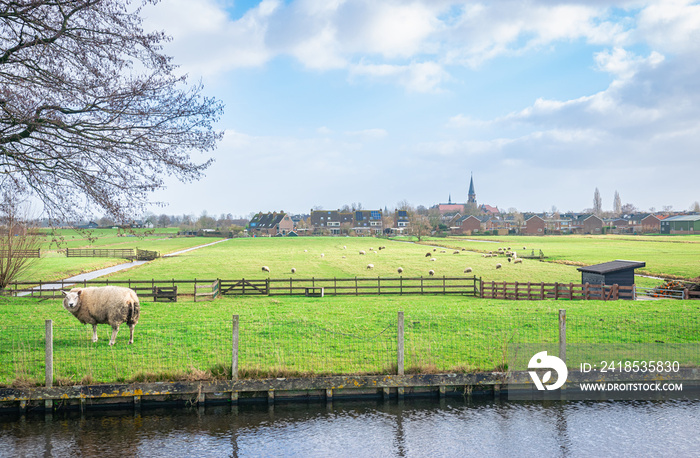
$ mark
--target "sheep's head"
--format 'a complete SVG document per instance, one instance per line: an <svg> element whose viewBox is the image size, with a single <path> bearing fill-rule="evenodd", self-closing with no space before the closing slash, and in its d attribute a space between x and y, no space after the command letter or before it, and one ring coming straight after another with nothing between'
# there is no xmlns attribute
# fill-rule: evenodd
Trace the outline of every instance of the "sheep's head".
<svg viewBox="0 0 700 458"><path fill-rule="evenodd" d="M74 313L75 313L81 304L80 299L81 289L73 290L69 292L63 291L64 298L63 301L63 305L65 309Z"/></svg>

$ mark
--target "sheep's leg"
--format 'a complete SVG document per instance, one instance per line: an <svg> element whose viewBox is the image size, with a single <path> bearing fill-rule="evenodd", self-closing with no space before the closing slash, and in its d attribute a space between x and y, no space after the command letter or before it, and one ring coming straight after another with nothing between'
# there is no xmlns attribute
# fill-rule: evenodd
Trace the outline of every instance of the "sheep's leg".
<svg viewBox="0 0 700 458"><path fill-rule="evenodd" d="M97 326L98 325L94 324L91 326L93 327L93 331L92 342L96 342L98 341L97 330Z"/></svg>
<svg viewBox="0 0 700 458"><path fill-rule="evenodd" d="M128 344L133 344L133 341L135 324L129 324L130 334L130 338Z"/></svg>
<svg viewBox="0 0 700 458"><path fill-rule="evenodd" d="M115 344L118 331L119 331L119 325L113 325L112 328L112 335L109 344L110 346Z"/></svg>

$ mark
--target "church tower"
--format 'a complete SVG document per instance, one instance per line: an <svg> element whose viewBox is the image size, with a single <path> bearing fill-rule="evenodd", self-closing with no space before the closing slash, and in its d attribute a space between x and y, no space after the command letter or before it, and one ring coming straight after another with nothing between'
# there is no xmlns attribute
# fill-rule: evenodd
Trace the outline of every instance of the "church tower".
<svg viewBox="0 0 700 458"><path fill-rule="evenodd" d="M471 176L470 181L470 183L468 195L468 199L467 203L476 205L477 201L476 200L476 195L474 190L473 177L474 176Z"/></svg>

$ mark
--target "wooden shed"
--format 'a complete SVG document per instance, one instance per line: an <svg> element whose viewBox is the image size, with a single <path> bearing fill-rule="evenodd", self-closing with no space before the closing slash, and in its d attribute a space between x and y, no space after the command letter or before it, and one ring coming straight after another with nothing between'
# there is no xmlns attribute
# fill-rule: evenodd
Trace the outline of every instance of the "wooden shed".
<svg viewBox="0 0 700 458"><path fill-rule="evenodd" d="M634 270L637 268L645 267L645 262L621 260L617 260L609 262L583 267L576 269L582 272L582 283L611 285L616 284L620 286L634 286Z"/></svg>

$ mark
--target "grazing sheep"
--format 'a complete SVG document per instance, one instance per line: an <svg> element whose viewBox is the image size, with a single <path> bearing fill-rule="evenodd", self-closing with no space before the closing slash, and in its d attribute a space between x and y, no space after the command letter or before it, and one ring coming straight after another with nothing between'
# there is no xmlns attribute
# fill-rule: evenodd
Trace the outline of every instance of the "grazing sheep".
<svg viewBox="0 0 700 458"><path fill-rule="evenodd" d="M507 258L509 263L510 262L511 262L512 259L510 257Z"/></svg>
<svg viewBox="0 0 700 458"><path fill-rule="evenodd" d="M398 273L401 274L403 273L403 268L401 267L400 266L397 270Z"/></svg>
<svg viewBox="0 0 700 458"><path fill-rule="evenodd" d="M436 261L436 258L431 258L430 261L432 262Z"/></svg>
<svg viewBox="0 0 700 458"><path fill-rule="evenodd" d="M464 269L464 273L470 273L472 272L472 268L470 267L468 267Z"/></svg>
<svg viewBox="0 0 700 458"><path fill-rule="evenodd" d="M376 249L375 251L373 251L374 254L378 254L377 253Z"/></svg>
<svg viewBox="0 0 700 458"><path fill-rule="evenodd" d="M499 263L497 263L495 267L497 268L495 269L499 269L503 266Z"/></svg>
<svg viewBox="0 0 700 458"><path fill-rule="evenodd" d="M270 268L267 266L262 266L262 271L269 272L270 272Z"/></svg>
<svg viewBox="0 0 700 458"><path fill-rule="evenodd" d="M511 254L512 258L517 258L517 254L514 250Z"/></svg>
<svg viewBox="0 0 700 458"><path fill-rule="evenodd" d="M454 251L453 254L458 254L461 252L459 251Z"/></svg>
<svg viewBox="0 0 700 458"><path fill-rule="evenodd" d="M366 268L369 270L374 268L374 265L372 264L368 264Z"/></svg>
<svg viewBox="0 0 700 458"><path fill-rule="evenodd" d="M308 252L307 248L306 250L305 248L304 252Z"/></svg>
<svg viewBox="0 0 700 458"><path fill-rule="evenodd" d="M370 246L369 251L373 251L373 248L371 247Z"/></svg>
<svg viewBox="0 0 700 458"><path fill-rule="evenodd" d="M514 264L517 263L522 263L522 258L517 258L513 260Z"/></svg>
<svg viewBox="0 0 700 458"><path fill-rule="evenodd" d="M125 323L129 326L130 332L129 344L133 344L134 328L138 321L140 314L140 305L136 293L130 288L114 286L100 287L74 288L69 292L64 292L63 306L69 311L83 324L91 324L93 328L92 342L97 342L98 338L96 330L98 324L109 324L112 328L112 334L108 345L114 345L121 324Z"/></svg>
<svg viewBox="0 0 700 458"><path fill-rule="evenodd" d="M291 273L296 273L296 269L294 268L292 268L291 271Z"/></svg>
<svg viewBox="0 0 700 458"><path fill-rule="evenodd" d="M523 246L523 250L526 250L526 248L527 247Z"/></svg>
<svg viewBox="0 0 700 458"><path fill-rule="evenodd" d="M434 247L433 252L437 251L436 247L435 249Z"/></svg>
<svg viewBox="0 0 700 458"><path fill-rule="evenodd" d="M446 251L445 250L441 250L440 253L446 253Z"/></svg>
<svg viewBox="0 0 700 458"><path fill-rule="evenodd" d="M324 253L321 253L320 257L322 258L326 255Z"/></svg>
<svg viewBox="0 0 700 458"><path fill-rule="evenodd" d="M360 250L359 253L360 255L364 255L366 254L364 250Z"/></svg>
<svg viewBox="0 0 700 458"><path fill-rule="evenodd" d="M430 257L431 256L431 252L427 252L425 256L426 257Z"/></svg>
<svg viewBox="0 0 700 458"><path fill-rule="evenodd" d="M347 246L343 246L344 251L346 248L347 250Z"/></svg>
<svg viewBox="0 0 700 458"><path fill-rule="evenodd" d="M342 259L346 259L346 256L342 256Z"/></svg>
<svg viewBox="0 0 700 458"><path fill-rule="evenodd" d="M429 270L429 272L428 272L430 276L434 276L435 273L434 270Z"/></svg>

